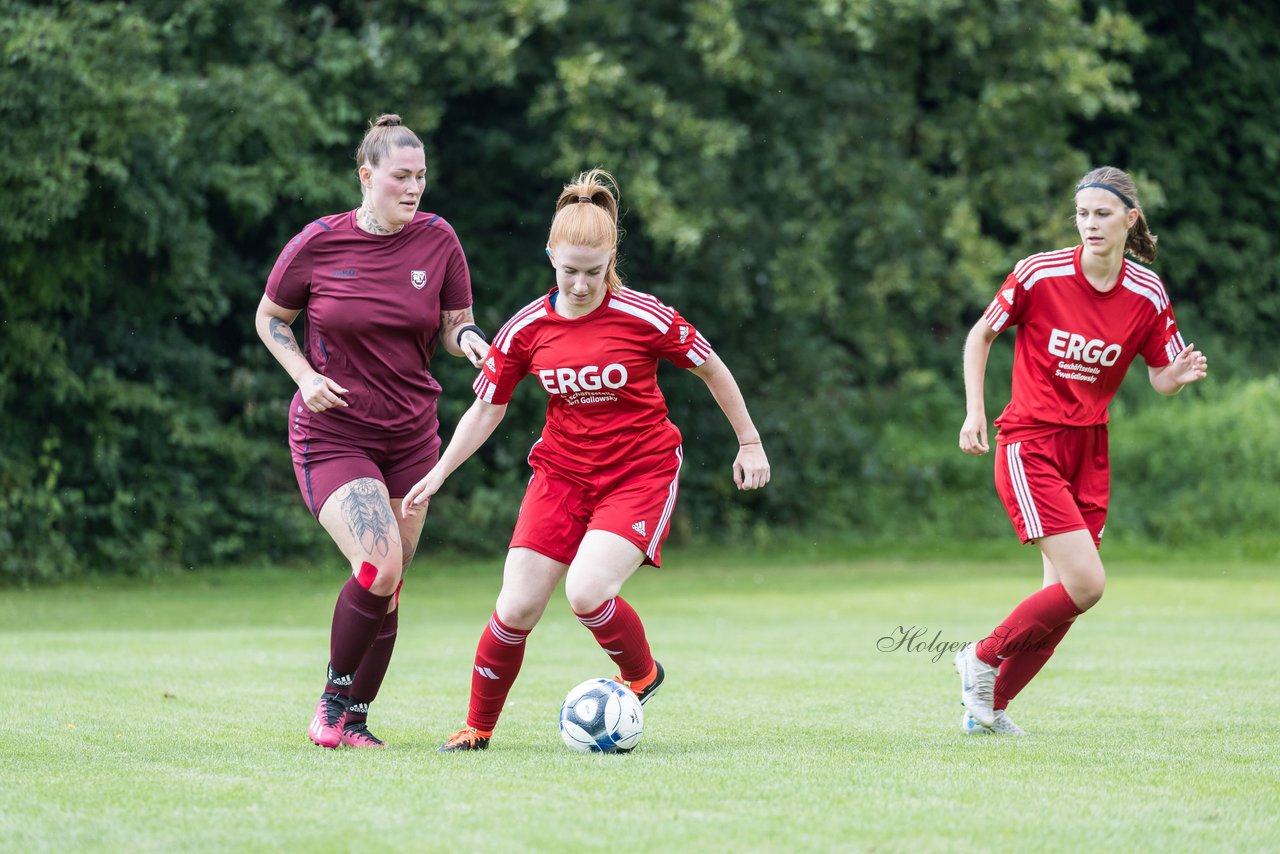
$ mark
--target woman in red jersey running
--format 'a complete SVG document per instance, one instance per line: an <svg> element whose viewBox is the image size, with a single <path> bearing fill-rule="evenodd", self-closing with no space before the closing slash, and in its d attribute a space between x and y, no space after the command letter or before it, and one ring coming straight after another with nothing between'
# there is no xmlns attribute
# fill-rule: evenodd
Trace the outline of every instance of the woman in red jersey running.
<svg viewBox="0 0 1280 854"><path fill-rule="evenodd" d="M1004 328L1017 325L1011 401L997 419L996 489L1022 542L1034 542L1042 553L1044 588L1023 600L987 638L958 652L955 663L962 680L963 729L970 734L1024 734L1005 712L1009 703L1043 667L1077 616L1097 604L1103 593L1106 575L1098 553L1109 500L1108 406L1132 361L1140 355L1148 366L1149 381L1158 393L1169 396L1206 376L1207 358L1181 338L1165 289L1156 273L1124 258L1126 252L1144 262L1153 262L1157 250L1130 177L1118 168L1104 167L1088 172L1075 189L1076 221L1082 245L1032 256L1017 264L965 341L964 367L967 413L958 441L963 453L978 455L989 452L983 386L991 342Z"/></svg>
<svg viewBox="0 0 1280 854"><path fill-rule="evenodd" d="M397 634L399 590L422 532L422 518L397 518L392 506L435 464L439 454L437 403L440 387L428 370L437 343L479 367L489 349L473 319L470 277L465 255L452 228L439 216L418 211L426 180L423 142L391 113L373 121L355 155L363 202L358 209L314 220L286 245L272 269L256 317L256 332L299 387L290 407L289 441L297 480L307 506L350 563L352 574L340 592L333 616L327 681L307 733L314 743L327 748L384 746L367 728L367 715L388 667ZM300 349L290 325L305 310L306 344Z"/></svg>
<svg viewBox="0 0 1280 854"><path fill-rule="evenodd" d="M624 582L643 564L660 565L660 549L670 527L682 457L681 432L667 419L667 406L655 380L659 359L687 368L705 382L736 433L739 447L732 469L738 489L757 489L768 483L771 471L759 436L731 372L691 324L653 296L624 287L617 274L618 210L612 176L599 169L580 174L559 196L546 250L556 275L556 287L515 314L498 333L476 384L477 400L460 421L437 466L405 495L404 517L414 519L453 471L485 442L502 419L516 384L533 373L550 396L544 430L528 456L533 469L510 545L497 604L476 648L467 725L442 745L441 752L485 749L521 665L527 636L540 619L561 577L573 612L619 668L619 679L645 703L661 686L665 672L652 656L640 618L619 593Z"/></svg>

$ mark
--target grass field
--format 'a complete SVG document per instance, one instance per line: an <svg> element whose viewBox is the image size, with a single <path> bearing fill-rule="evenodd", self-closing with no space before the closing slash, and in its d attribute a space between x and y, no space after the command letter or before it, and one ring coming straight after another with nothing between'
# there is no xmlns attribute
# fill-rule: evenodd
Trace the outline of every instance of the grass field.
<svg viewBox="0 0 1280 854"><path fill-rule="evenodd" d="M1280 849L1280 581L1271 562L1110 552L1108 596L1073 629L1054 661L1009 710L1032 738L965 738L959 731L958 683L946 655L894 646L902 631L923 628L919 643L974 641L1039 581L1038 559L1029 549L991 547L982 559L946 560L923 553L906 560L804 550L736 555L671 552L666 570L641 572L626 588L669 675L661 694L648 704L645 739L630 756L573 755L560 744L555 715L566 690L586 677L612 674L606 659L559 598L530 639L526 663L489 752L440 755L434 749L464 718L472 653L497 591L499 561L418 567L406 588L397 657L370 718L373 730L393 745L389 751L320 750L304 736L326 663L328 622L342 571L237 570L130 583L110 581L28 591L0 591L0 650L13 714L0 735L0 851L781 851L1255 851Z"/></svg>

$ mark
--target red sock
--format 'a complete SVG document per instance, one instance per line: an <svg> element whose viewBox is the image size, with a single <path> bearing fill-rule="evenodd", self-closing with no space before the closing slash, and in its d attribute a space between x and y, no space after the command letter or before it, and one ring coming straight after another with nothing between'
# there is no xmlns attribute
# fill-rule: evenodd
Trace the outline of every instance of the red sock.
<svg viewBox="0 0 1280 854"><path fill-rule="evenodd" d="M325 691L348 694L357 668L374 641L386 617L390 596L379 596L364 588L354 576L348 578L336 602L331 631L331 650L328 682Z"/></svg>
<svg viewBox="0 0 1280 854"><path fill-rule="evenodd" d="M1009 656L1000 665L995 684L993 708L997 710L1006 709L1008 705L1037 674L1054 653L1056 647L1073 624L1075 620L1067 620L1030 648Z"/></svg>
<svg viewBox="0 0 1280 854"><path fill-rule="evenodd" d="M525 642L530 630L513 629L504 625L495 612L481 636L477 648L472 676L472 685L467 725L482 731L493 731L510 690L520 670L525 650Z"/></svg>
<svg viewBox="0 0 1280 854"><path fill-rule="evenodd" d="M976 650L977 657L992 667L1000 667L1003 660L1013 655L1030 649L1058 626L1082 613L1068 595L1063 585L1059 583L1042 589L1024 599L998 627L986 638L978 643Z"/></svg>
<svg viewBox="0 0 1280 854"><path fill-rule="evenodd" d="M627 681L643 679L653 670L654 663L641 620L633 608L619 596L607 601L590 614L576 614L580 622L590 630L601 647L618 666L621 677Z"/></svg>
<svg viewBox="0 0 1280 854"><path fill-rule="evenodd" d="M398 629L398 608L386 615L373 643L368 649L358 666L349 693L353 703L370 703L376 698L390 662L396 641Z"/></svg>

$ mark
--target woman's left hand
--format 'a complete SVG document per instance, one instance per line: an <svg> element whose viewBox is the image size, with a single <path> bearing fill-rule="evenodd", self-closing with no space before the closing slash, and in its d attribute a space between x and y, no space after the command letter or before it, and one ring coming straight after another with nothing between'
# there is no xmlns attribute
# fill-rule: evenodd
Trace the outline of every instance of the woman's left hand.
<svg viewBox="0 0 1280 854"><path fill-rule="evenodd" d="M1204 379L1207 375L1207 358L1201 351L1195 350L1193 344L1188 344L1174 359L1169 365L1170 378L1180 386L1189 384Z"/></svg>
<svg viewBox="0 0 1280 854"><path fill-rule="evenodd" d="M739 490L752 490L764 487L769 482L771 475L770 465L761 443L757 442L740 446L738 453L733 464L734 481Z"/></svg>
<svg viewBox="0 0 1280 854"><path fill-rule="evenodd" d="M463 354L471 363L474 367L479 368L487 357L490 347L480 336L471 331L463 332L459 345Z"/></svg>

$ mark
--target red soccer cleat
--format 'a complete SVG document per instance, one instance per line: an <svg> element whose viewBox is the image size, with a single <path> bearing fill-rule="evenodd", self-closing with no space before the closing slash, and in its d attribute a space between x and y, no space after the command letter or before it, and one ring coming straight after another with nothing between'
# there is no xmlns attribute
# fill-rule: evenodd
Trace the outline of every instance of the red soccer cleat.
<svg viewBox="0 0 1280 854"><path fill-rule="evenodd" d="M359 748L385 748L386 744L370 732L367 726L367 722L363 720L353 721L348 721L344 719L341 735L341 744Z"/></svg>
<svg viewBox="0 0 1280 854"><path fill-rule="evenodd" d="M346 700L340 694L324 693L318 702L314 716L308 728L308 736L316 745L330 749L336 748L342 742L342 721L346 708Z"/></svg>

